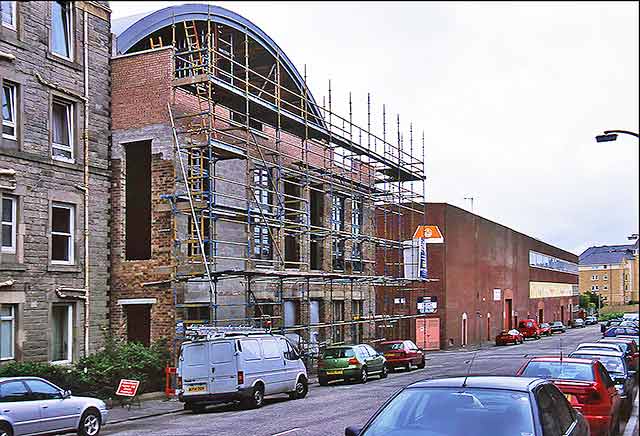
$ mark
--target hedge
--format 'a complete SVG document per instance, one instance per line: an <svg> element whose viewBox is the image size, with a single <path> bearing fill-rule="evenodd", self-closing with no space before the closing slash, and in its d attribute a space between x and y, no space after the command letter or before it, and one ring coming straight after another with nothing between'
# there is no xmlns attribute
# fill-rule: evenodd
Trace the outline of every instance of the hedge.
<svg viewBox="0 0 640 436"><path fill-rule="evenodd" d="M23 376L34 376L44 378L64 389L72 391L74 395L83 395L96 397L104 399L113 398L120 379L124 378L139 380L141 384L138 393L158 391L164 388L164 369L169 360L169 355L166 341L160 341L148 347L138 343L123 343L108 339L105 348L101 351L83 358L71 365L53 365L49 363L33 362L11 362L0 366L0 377Z"/></svg>

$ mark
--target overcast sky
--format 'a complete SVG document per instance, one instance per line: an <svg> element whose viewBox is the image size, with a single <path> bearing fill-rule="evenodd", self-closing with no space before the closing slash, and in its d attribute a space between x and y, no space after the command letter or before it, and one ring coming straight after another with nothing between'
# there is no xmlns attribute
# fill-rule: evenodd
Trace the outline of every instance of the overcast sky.
<svg viewBox="0 0 640 436"><path fill-rule="evenodd" d="M577 254L590 245L628 243L627 236L638 232L639 212L639 140L623 135L615 142L597 144L593 137L605 129L639 130L638 2L452 3L354 3L210 2L244 15L270 35L301 71L306 63L310 88L319 103L326 94L328 79L332 79L332 100L345 102L351 89L357 118L366 117L366 94L371 91L375 117L379 119L383 101L391 114L399 113L404 127L412 120L417 131L425 130L428 201L444 202L471 209L464 197L475 197L473 212ZM114 18L151 11L182 2L111 2Z"/></svg>

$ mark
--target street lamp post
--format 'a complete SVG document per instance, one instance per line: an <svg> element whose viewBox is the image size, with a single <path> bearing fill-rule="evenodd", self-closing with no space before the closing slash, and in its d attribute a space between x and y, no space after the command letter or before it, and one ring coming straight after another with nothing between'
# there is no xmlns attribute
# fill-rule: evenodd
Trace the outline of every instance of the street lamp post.
<svg viewBox="0 0 640 436"><path fill-rule="evenodd" d="M638 138L640 134L629 131L623 130L605 130L603 135L596 135L596 142L604 142L615 141L618 137L617 133L623 134L627 134Z"/></svg>

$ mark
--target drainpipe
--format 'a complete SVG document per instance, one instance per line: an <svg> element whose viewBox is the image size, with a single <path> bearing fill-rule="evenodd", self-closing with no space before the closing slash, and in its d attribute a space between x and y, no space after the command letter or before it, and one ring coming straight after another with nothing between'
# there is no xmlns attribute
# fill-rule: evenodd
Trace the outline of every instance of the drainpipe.
<svg viewBox="0 0 640 436"><path fill-rule="evenodd" d="M89 123L89 88L88 84L89 76L88 63L89 59L88 52L88 13L86 9L83 12L83 50L84 60L83 64L84 76L84 124L83 135L84 157L84 257L85 264L84 271L84 287L85 291L84 306L84 352L85 356L89 356L90 307L90 301L89 266L90 262L89 255L89 159L89 141L88 137Z"/></svg>

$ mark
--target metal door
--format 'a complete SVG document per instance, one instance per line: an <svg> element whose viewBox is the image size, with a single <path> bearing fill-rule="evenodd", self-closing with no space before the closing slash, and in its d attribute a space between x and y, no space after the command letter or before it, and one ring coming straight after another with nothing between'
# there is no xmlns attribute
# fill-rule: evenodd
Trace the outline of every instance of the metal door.
<svg viewBox="0 0 640 436"><path fill-rule="evenodd" d="M440 350L440 322L439 318L416 318L416 345L423 350Z"/></svg>
<svg viewBox="0 0 640 436"><path fill-rule="evenodd" d="M211 365L210 380L212 388L211 392L218 393L226 393L236 391L237 385L237 369L235 359L235 355L234 344L229 340L224 342L212 342L210 345L210 355Z"/></svg>

